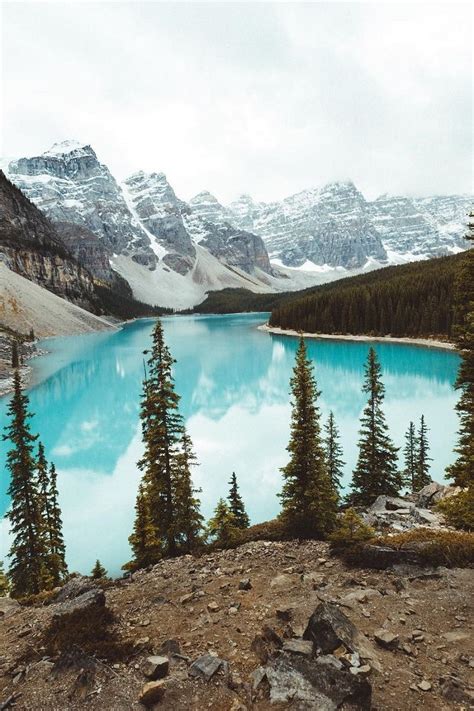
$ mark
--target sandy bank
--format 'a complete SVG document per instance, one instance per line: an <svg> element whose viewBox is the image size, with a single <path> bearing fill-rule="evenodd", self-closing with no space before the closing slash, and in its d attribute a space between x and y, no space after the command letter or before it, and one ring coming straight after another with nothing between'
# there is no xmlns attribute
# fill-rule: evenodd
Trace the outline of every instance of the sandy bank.
<svg viewBox="0 0 474 711"><path fill-rule="evenodd" d="M260 330L278 335L295 336L303 335L304 337L329 340L338 340L368 342L395 343L448 350L455 350L455 345L452 343L431 339L403 337L379 336L357 335L318 334L305 332L301 333L295 330L287 329L282 329L278 327L270 327L267 323L257 327Z"/></svg>

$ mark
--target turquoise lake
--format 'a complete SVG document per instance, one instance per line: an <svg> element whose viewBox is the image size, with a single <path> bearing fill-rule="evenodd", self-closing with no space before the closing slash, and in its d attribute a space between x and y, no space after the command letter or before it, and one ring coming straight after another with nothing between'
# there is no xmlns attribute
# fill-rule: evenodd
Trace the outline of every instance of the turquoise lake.
<svg viewBox="0 0 474 711"><path fill-rule="evenodd" d="M143 369L142 351L149 346L153 319L132 322L119 331L47 340L42 345L50 353L34 360L34 384L29 393L33 413L32 430L40 433L48 458L56 463L69 569L88 573L98 557L113 575L130 558L127 539L133 523L135 496L139 479L136 463L141 454L139 407ZM176 388L181 396L181 407L201 465L195 469L195 483L202 488L201 500L204 514L208 517L220 496L227 495L229 476L235 471L253 523L273 517L279 509L277 494L281 486L280 467L286 464L290 414L289 383L297 342L295 338L267 334L256 327L267 319L265 314L169 317L163 320L167 342L177 362L175 369ZM458 398L453 386L460 358L450 351L379 342L375 346L381 361L386 392L385 410L394 442L401 447L410 418L417 421L424 412L429 428L433 479L443 480L445 466L452 461L457 421L454 407ZM321 395L320 405L324 419L332 408L342 435L346 485L357 457L358 421L366 398L361 391L364 364L369 347L368 343L307 339ZM2 513L7 509L5 459L8 443L0 442L1 489L0 502ZM1 521L0 560L9 548L6 520ZM0 426L5 426L8 397L0 400Z"/></svg>

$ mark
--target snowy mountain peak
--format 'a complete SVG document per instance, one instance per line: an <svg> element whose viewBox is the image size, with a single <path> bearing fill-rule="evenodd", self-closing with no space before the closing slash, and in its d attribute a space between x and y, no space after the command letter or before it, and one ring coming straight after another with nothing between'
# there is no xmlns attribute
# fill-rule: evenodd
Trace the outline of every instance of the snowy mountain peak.
<svg viewBox="0 0 474 711"><path fill-rule="evenodd" d="M206 190L205 190L198 193L197 195L190 199L189 204L192 205L206 203L219 204L219 202L213 194Z"/></svg>
<svg viewBox="0 0 474 711"><path fill-rule="evenodd" d="M92 155L96 157L95 153L90 145L73 139L70 139L59 142L53 144L53 146L42 154L44 156L65 156L74 153L76 156L80 154L85 155Z"/></svg>

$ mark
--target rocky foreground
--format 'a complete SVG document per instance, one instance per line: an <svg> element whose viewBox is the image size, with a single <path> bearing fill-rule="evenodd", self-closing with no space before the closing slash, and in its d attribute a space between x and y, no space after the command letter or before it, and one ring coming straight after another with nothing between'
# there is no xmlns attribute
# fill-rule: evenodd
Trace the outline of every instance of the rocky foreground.
<svg viewBox="0 0 474 711"><path fill-rule="evenodd" d="M474 697L470 607L474 591L472 569L423 568L402 562L385 571L350 569L330 554L328 545L321 542L256 542L194 558L190 556L164 562L102 588L88 578L72 578L48 606L22 607L7 598L0 598L0 708L55 710L85 708L116 711L145 708L241 711L248 709L374 709L384 710L435 709L472 709ZM43 633L53 619L57 625L76 609L82 621L93 611L107 608L113 612L113 631L126 649L123 660L107 662L75 645L75 633L71 633L68 651L50 653Z"/></svg>

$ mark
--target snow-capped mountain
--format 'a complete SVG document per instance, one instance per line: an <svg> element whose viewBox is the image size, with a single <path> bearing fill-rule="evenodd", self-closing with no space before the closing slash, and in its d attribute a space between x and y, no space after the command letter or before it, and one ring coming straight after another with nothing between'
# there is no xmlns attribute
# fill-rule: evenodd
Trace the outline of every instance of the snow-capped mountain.
<svg viewBox="0 0 474 711"><path fill-rule="evenodd" d="M199 302L208 290L234 286L260 291L297 289L377 266L457 251L463 248L465 216L469 208L469 199L463 195L417 198L383 196L370 203L351 181L330 183L320 188L302 191L279 202L259 203L246 194L225 207L208 191L203 191L186 203L177 196L163 173L136 172L119 185L105 164L100 163L91 146L67 140L38 156L10 161L6 170L10 178L54 223L73 223L91 231L101 240L114 269L129 281L137 299L165 306L186 307ZM93 261L99 260L89 247L90 240L83 240L81 250L87 245ZM69 248L73 239L68 231Z"/></svg>

